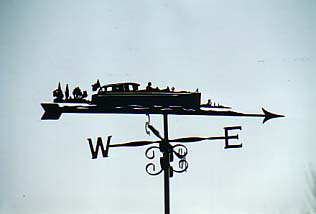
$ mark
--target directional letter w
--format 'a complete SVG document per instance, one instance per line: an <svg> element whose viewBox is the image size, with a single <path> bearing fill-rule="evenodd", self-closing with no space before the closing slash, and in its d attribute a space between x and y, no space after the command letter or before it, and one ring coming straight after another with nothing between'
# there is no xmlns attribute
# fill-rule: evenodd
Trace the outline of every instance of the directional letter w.
<svg viewBox="0 0 316 214"><path fill-rule="evenodd" d="M112 136L109 136L107 140L107 142L105 146L105 150L104 148L103 141L102 143L102 138L100 137L97 138L97 143L95 149L93 146L92 140L93 139L89 138L88 139L89 144L92 157L92 159L96 159L98 155L99 151L100 148L102 152L102 156L104 157L108 157L108 153L110 142Z"/></svg>

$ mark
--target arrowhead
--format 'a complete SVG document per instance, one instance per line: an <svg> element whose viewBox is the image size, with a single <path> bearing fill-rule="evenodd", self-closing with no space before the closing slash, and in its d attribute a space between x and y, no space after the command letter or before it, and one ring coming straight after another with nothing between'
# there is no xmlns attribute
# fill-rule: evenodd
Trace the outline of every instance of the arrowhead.
<svg viewBox="0 0 316 214"><path fill-rule="evenodd" d="M262 107L262 111L264 112L264 118L263 123L264 123L269 120L274 118L283 117L285 116L283 115L281 115L269 112L263 108Z"/></svg>

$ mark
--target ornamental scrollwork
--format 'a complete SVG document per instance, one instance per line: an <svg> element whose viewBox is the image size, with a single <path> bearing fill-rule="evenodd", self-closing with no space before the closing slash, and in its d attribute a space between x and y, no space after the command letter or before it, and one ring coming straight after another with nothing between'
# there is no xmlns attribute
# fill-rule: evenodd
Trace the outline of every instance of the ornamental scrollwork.
<svg viewBox="0 0 316 214"><path fill-rule="evenodd" d="M173 172L180 173L185 172L188 168L188 163L186 159L187 153L188 155L188 148L181 144L177 144L172 146L168 144L171 148L168 152L172 158L171 158L170 162L175 162L174 166L170 166L170 168ZM145 151L145 155L148 159L152 160L160 158L159 159L159 164L152 162L148 163L145 168L147 173L150 175L158 175L164 170L163 163L163 157L157 157L155 152L158 150L158 151L162 150L157 146L151 146ZM173 157L177 157L177 160L175 161Z"/></svg>
<svg viewBox="0 0 316 214"><path fill-rule="evenodd" d="M156 164L152 162L151 162L147 164L145 168L147 173L150 175L159 175L163 170L160 163L160 169L157 169L157 164ZM145 151L145 155L147 158L152 160L155 159L155 149L158 149L159 151L159 147L157 146L152 146L150 147Z"/></svg>
<svg viewBox="0 0 316 214"><path fill-rule="evenodd" d="M179 159L177 167L173 167L173 171L179 173L185 172L188 168L188 163L186 159L186 157L188 153L188 148L181 144L177 144L172 147L173 149L173 154Z"/></svg>

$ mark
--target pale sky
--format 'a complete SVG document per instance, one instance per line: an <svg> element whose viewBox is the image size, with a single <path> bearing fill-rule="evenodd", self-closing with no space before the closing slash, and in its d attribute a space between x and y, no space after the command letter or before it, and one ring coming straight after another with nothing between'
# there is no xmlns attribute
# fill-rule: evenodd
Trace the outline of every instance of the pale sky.
<svg viewBox="0 0 316 214"><path fill-rule="evenodd" d="M52 92L60 81L63 88L67 82L71 89L78 86L92 94L90 85L99 79L102 84L129 81L139 82L144 88L149 80L158 87L174 86L178 89L194 91L198 88L202 95L203 102L210 98L239 112L261 113L261 106L272 112L286 115L286 117L269 121L265 124L258 118L229 118L194 116L170 116L169 121L169 138L192 136L216 136L224 134L223 126L241 125L243 129L239 132L242 149L225 150L223 141L204 142L188 145L189 153L187 157L189 168L186 174L176 174L171 180L171 213L192 214L250 214L316 213L316 201L312 190L316 185L311 174L316 171L315 117L316 41L316 2L312 0L293 1L289 0L254 0L232 1L195 0L169 1L164 0L102 1L9 1L3 0L0 4L0 67L1 77L0 94L3 101L1 109L0 180L0 214L60 213L65 214L128 214L163 213L163 176L148 176L144 169L148 161L144 154L147 147L135 148L111 148L107 159L92 160L87 139L92 138L112 136L112 143L140 140L156 140L155 136L147 136L143 127L148 117L140 115L64 115L57 121L40 121L43 111L39 103L53 101ZM151 123L161 131L162 125L162 116L151 116Z"/></svg>

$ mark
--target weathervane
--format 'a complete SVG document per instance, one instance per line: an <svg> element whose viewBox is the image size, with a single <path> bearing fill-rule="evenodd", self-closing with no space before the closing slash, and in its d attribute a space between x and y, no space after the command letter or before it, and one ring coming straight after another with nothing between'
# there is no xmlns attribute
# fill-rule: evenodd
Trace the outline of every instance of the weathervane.
<svg viewBox="0 0 316 214"><path fill-rule="evenodd" d="M163 156L159 158L159 166L153 162L148 163L145 168L147 173L151 175L158 175L164 171L164 205L165 214L170 214L170 184L169 179L176 173L180 173L185 172L188 168L188 164L186 157L188 153L188 148L182 144L197 142L207 140L224 140L225 144L225 149L237 148L241 148L243 144L231 144L229 140L233 139L238 140L238 134L234 135L230 135L229 131L234 130L242 130L241 126L224 127L224 136L208 137L187 137L175 139L169 139L168 134L168 115L193 115L216 116L263 117L263 123L271 119L284 116L269 112L263 108L261 114L242 113L230 110L232 108L226 106L214 103L209 99L206 104L201 104L201 93L196 90L195 92L181 91L176 91L174 87L162 89L152 87L152 83L150 81L145 89L139 89L140 84L132 82L109 84L102 86L98 80L92 87L92 91L97 91L90 100L85 99L88 97L87 91L83 91L78 87L74 88L71 97L67 83L64 94L59 83L57 89L53 91L54 103L40 103L45 111L41 119L44 120L58 120L62 113L68 113L127 114L147 114L148 120L145 124L145 130L147 134L153 133L160 140L154 141L140 141L128 142L117 144L110 144L112 136L108 136L105 146L99 136L94 148L92 139L88 138L92 159L96 159L100 150L103 157L108 157L110 147L135 147L151 145L145 152L145 156L150 160L156 159L155 151L161 152ZM163 137L159 132L150 122L150 114L158 114L163 115ZM69 105L70 103L77 105Z"/></svg>

